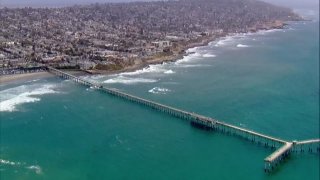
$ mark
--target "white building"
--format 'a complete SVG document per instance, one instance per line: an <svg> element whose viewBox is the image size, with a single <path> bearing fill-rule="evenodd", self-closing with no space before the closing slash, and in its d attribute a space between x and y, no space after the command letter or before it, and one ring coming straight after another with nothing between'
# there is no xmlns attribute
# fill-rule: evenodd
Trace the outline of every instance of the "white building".
<svg viewBox="0 0 320 180"><path fill-rule="evenodd" d="M151 46L155 46L157 48L163 48L172 46L172 45L170 41L158 41L150 43L153 45Z"/></svg>

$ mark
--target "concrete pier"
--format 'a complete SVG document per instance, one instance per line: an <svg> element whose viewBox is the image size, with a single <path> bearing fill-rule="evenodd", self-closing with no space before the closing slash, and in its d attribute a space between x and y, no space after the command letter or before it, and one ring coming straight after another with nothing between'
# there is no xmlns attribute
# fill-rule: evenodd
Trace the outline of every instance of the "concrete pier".
<svg viewBox="0 0 320 180"><path fill-rule="evenodd" d="M77 83L81 84L85 86L93 87L98 90L117 97L151 108L178 118L183 119L189 121L192 125L206 129L218 131L226 134L235 136L240 137L249 141L256 143L265 147L269 147L276 150L270 155L264 159L265 165L264 172L270 172L280 164L285 158L289 156L291 152L297 152L301 153L305 152L314 153L320 153L320 139L316 139L300 141L294 141L290 142L282 139L270 136L250 130L235 126L215 119L191 112L186 111L165 105L149 100L126 93L119 91L115 89L104 87L100 83L91 82L64 72L57 69L51 67L47 67L48 71L60 77L65 79L69 79Z"/></svg>
<svg viewBox="0 0 320 180"><path fill-rule="evenodd" d="M265 172L269 172L271 171L286 158L290 154L293 143L287 142L285 144L270 155L269 156L265 158Z"/></svg>
<svg viewBox="0 0 320 180"><path fill-rule="evenodd" d="M305 152L314 153L320 153L320 139L310 139L312 140L297 141L293 141L293 146L292 151L296 153L301 153Z"/></svg>

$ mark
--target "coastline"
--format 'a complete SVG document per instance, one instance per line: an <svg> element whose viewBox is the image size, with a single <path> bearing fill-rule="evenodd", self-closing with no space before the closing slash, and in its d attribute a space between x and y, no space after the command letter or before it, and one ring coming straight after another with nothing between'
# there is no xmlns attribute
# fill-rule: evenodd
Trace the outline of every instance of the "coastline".
<svg viewBox="0 0 320 180"><path fill-rule="evenodd" d="M161 64L168 62L173 62L177 61L181 59L185 56L187 56L193 53L187 53L187 50L193 48L201 47L203 46L207 46L212 42L219 40L221 38L223 38L236 35L241 33L222 33L224 34L217 35L213 35L202 38L199 42L192 42L186 45L182 48L183 53L179 54L175 54L158 58L154 58L150 60L145 61L141 61L140 63L129 66L124 67L123 69L117 70L108 71L104 70L97 70L97 69L86 71L86 72L91 74L94 75L108 75L117 74L125 72L132 72L145 68L150 66L148 65ZM262 27L258 27L248 28L247 32L241 34L257 33L261 31L266 31L270 30L283 29L288 25L286 22L280 21L273 21L275 22L271 22L265 23Z"/></svg>
<svg viewBox="0 0 320 180"><path fill-rule="evenodd" d="M160 57L161 58L151 58L150 60L146 60L138 62L133 65L124 67L123 69L117 70L108 71L104 70L85 70L87 71L81 70L67 70L68 73L78 76L85 75L108 75L117 74L125 72L132 72L148 67L155 64L162 64L168 62L173 62L177 61L181 59L185 56L187 56L192 53L187 53L187 50L193 48L207 46L212 42L217 41L218 39L238 34L240 33L225 33L218 35L213 35L202 38L199 42L195 41L190 43L186 45L182 48L183 53ZM39 78L46 78L54 76L47 72L37 72L33 73L19 74L8 75L4 75L0 76L0 84L7 84L16 82L20 81L31 80ZM260 31L269 30L284 29L288 24L284 22L275 21L275 22L266 23L263 27L259 28L255 27L256 28L249 28L247 32L242 34L254 33L258 33Z"/></svg>
<svg viewBox="0 0 320 180"><path fill-rule="evenodd" d="M0 83L1 85L14 83L19 82L28 81L38 79L40 79L54 77L54 75L48 72L44 71L42 72L38 72L19 74L1 75L0 78ZM73 71L71 70L67 72L69 73L78 76L88 74L82 71Z"/></svg>
<svg viewBox="0 0 320 180"><path fill-rule="evenodd" d="M2 75L0 77L0 84L8 84L21 81L25 81L44 78L52 77L53 75L49 73L44 71L45 72L37 72L21 74Z"/></svg>

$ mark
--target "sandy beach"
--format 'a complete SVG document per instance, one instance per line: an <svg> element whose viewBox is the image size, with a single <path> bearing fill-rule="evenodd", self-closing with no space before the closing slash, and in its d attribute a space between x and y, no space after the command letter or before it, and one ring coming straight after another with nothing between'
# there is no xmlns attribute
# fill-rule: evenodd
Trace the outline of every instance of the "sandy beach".
<svg viewBox="0 0 320 180"><path fill-rule="evenodd" d="M3 75L0 76L0 84L7 84L17 82L27 81L37 79L52 77L54 77L54 75L48 72L44 71L45 72L38 72L21 74ZM89 74L83 71L75 70L65 70L67 73L78 76L84 75L88 75Z"/></svg>
<svg viewBox="0 0 320 180"><path fill-rule="evenodd" d="M0 84L6 84L15 82L20 81L24 81L36 79L43 78L45 78L53 76L53 75L47 72L37 72L33 73L19 74L8 75L4 75L0 76Z"/></svg>

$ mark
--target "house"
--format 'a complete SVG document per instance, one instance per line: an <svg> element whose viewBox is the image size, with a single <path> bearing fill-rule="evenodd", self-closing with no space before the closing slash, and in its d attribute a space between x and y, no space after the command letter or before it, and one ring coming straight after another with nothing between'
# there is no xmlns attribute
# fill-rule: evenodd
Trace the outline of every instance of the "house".
<svg viewBox="0 0 320 180"><path fill-rule="evenodd" d="M172 46L171 42L169 41L154 41L156 42L152 42L151 45L156 47L157 48L163 48Z"/></svg>

